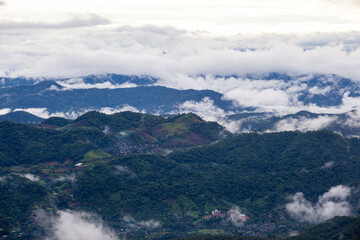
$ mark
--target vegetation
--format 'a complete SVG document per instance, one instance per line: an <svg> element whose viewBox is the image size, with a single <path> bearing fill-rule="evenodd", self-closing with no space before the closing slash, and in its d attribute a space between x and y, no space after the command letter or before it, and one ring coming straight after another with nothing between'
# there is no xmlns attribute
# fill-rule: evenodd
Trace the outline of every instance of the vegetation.
<svg viewBox="0 0 360 240"><path fill-rule="evenodd" d="M111 115L90 112L75 120L67 122L55 117L40 125L24 125L7 122L0 122L0 192L0 219L4 233L19 231L29 234L30 238L39 230L33 216L35 209L52 209L54 205L60 209L96 212L117 231L131 227L121 219L129 215L140 221L155 220L162 226L151 229L134 230L133 237L140 238L147 235L153 239L172 239L184 236L195 236L191 239L249 239L252 235L262 237L287 236L289 229L299 229L310 226L305 223L298 223L288 215L284 207L290 201L287 197L301 191L309 201L316 202L319 196L338 185L358 186L360 173L360 140L356 138L344 138L329 131L301 132L288 132L265 134L248 134L230 135L219 141L223 128L216 124L205 122L192 113L167 118L128 112ZM350 239L356 239L359 219L347 218L336 218L328 222L300 233L296 239L303 239L309 236L315 236L320 239L335 239L337 230ZM244 226L235 226L225 214L236 206L249 218ZM156 143L158 150L140 154L117 151L126 144L138 150L151 143ZM204 218L216 209L225 213L224 217ZM27 172L38 176L42 181L30 181L23 177ZM207 237L210 232L221 236ZM351 201L358 202L356 193ZM238 235L238 237L225 237L225 235ZM164 153L169 148L176 151ZM357 204L353 204L356 211Z"/></svg>

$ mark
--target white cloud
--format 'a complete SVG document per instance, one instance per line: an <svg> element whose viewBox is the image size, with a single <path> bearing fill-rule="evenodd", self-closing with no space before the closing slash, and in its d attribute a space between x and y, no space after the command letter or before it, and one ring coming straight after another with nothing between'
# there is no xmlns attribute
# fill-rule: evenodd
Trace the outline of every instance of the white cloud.
<svg viewBox="0 0 360 240"><path fill-rule="evenodd" d="M50 117L50 113L47 110L47 108L18 108L13 111L15 112L20 111L24 111L32 114L42 118L48 118Z"/></svg>
<svg viewBox="0 0 360 240"><path fill-rule="evenodd" d="M336 216L349 216L351 213L351 207L347 200L347 198L350 196L351 190L348 186L339 185L332 188L327 192L320 196L319 197L317 203L313 204L307 200L305 198L303 193L297 193L291 198L292 202L286 205L286 208L291 217L297 220L304 222L315 223L319 223Z"/></svg>
<svg viewBox="0 0 360 240"><path fill-rule="evenodd" d="M322 167L319 168L322 169L329 169L334 167L335 163L334 161L328 161L330 162L326 162Z"/></svg>
<svg viewBox="0 0 360 240"><path fill-rule="evenodd" d="M151 219L147 221L138 221L133 217L130 215L125 215L122 220L123 220L124 223L131 228L141 228L152 229L157 228L161 226L159 221L157 221L153 219Z"/></svg>
<svg viewBox="0 0 360 240"><path fill-rule="evenodd" d="M96 215L83 212L77 212L68 210L64 211L57 211L55 216L50 215L41 210L36 212L37 214L37 219L40 224L47 229L49 236L45 239L50 240L111 240L118 239L113 231L104 225L103 221Z"/></svg>
<svg viewBox="0 0 360 240"><path fill-rule="evenodd" d="M320 116L316 118L311 118L301 117L298 119L292 118L288 118L278 121L275 126L275 131L309 131L322 129L328 126L332 123L336 121L338 119L335 115L334 117L330 116Z"/></svg>
<svg viewBox="0 0 360 240"><path fill-rule="evenodd" d="M117 165L114 166L118 174L125 174L130 176L131 177L136 177L136 174L129 168L125 166Z"/></svg>
<svg viewBox="0 0 360 240"><path fill-rule="evenodd" d="M18 108L14 110L14 112L19 111L24 111L45 119L52 117L61 117L69 119L75 119L80 116L89 111L98 111L102 113L108 114L112 114L125 111L140 112L145 113L145 111L144 110L140 111L136 108L127 104L122 105L116 108L106 107L105 107L98 109L94 109L92 108L66 112L51 112L46 108Z"/></svg>
<svg viewBox="0 0 360 240"><path fill-rule="evenodd" d="M101 108L99 111L99 112L104 113L110 115L108 114L113 114L115 113L129 111L134 112L138 112L145 113L145 111L144 110L140 111L136 108L127 104L125 104L120 107L116 108L106 107Z"/></svg>
<svg viewBox="0 0 360 240"><path fill-rule="evenodd" d="M241 227L244 226L244 225L247 220L247 216L241 212L241 209L237 206L236 206L232 208L228 211L228 219L233 225L237 227Z"/></svg>
<svg viewBox="0 0 360 240"><path fill-rule="evenodd" d="M222 109L214 105L214 101L208 97L204 97L200 102L192 101L187 101L183 103L178 106L178 111L180 112L174 112L171 114L182 113L187 113L192 112L198 115L207 121L216 121L220 119L218 118L222 118L229 114L233 114L233 112L226 112Z"/></svg>
<svg viewBox="0 0 360 240"><path fill-rule="evenodd" d="M347 112L359 104L360 100L344 94L342 106L321 108L315 105L304 105L298 101L299 92L307 87L307 82L296 74L332 73L351 78L356 82L360 81L360 47L360 32L352 32L317 34L291 34L287 35L275 34L244 35L240 34L229 37L217 37L205 32L180 30L169 26L163 27L148 25L136 27L130 26L113 26L105 27L98 27L82 29L59 29L54 32L24 31L6 32L0 40L0 75L46 77L72 77L72 79L58 82L68 90L72 88L111 88L136 87L132 83L114 84L107 82L96 84L87 84L78 77L90 74L117 73L131 75L149 75L161 79L157 84L178 89L210 89L224 94L226 99L236 100L239 105L259 107L261 111L277 111L281 115L304 110L324 113ZM286 81L262 79L262 73L277 72L290 74L293 79ZM312 94L326 94L331 88L314 87L309 89ZM255 74L259 79L248 79L245 74ZM237 75L241 77L214 77Z"/></svg>
<svg viewBox="0 0 360 240"><path fill-rule="evenodd" d="M5 109L0 109L0 115L4 115L11 112L11 109L9 108L3 108Z"/></svg>
<svg viewBox="0 0 360 240"><path fill-rule="evenodd" d="M93 88L102 89L111 89L126 88L130 88L137 87L137 85L136 84L127 82L122 84L113 84L108 81L101 83L90 84L83 82L85 81L81 78L72 78L70 79L57 81L57 83L66 88L63 90L82 89L89 89ZM52 89L55 90L57 89Z"/></svg>
<svg viewBox="0 0 360 240"><path fill-rule="evenodd" d="M311 94L318 95L324 95L331 91L331 87L330 86L324 87L326 88L321 89L318 87L316 86L311 88L310 87L309 91Z"/></svg>
<svg viewBox="0 0 360 240"><path fill-rule="evenodd" d="M206 121L214 121L225 127L229 131L233 133L237 132L239 129L239 122L234 121L230 121L226 119L226 115L234 114L234 112L230 111L227 112L220 108L215 105L213 100L208 97L204 97L200 102L192 101L187 101L178 105L178 110L171 111L170 114L187 113L191 112L196 114Z"/></svg>
<svg viewBox="0 0 360 240"><path fill-rule="evenodd" d="M71 175L60 176L60 177L54 179L53 181L56 182L63 182L67 181L74 182L76 181L76 176L75 174L71 174Z"/></svg>
<svg viewBox="0 0 360 240"><path fill-rule="evenodd" d="M347 118L343 124L346 126L358 128L360 127L360 107L357 107L350 111L345 114Z"/></svg>
<svg viewBox="0 0 360 240"><path fill-rule="evenodd" d="M35 182L39 182L40 181L40 177L34 175L29 173L25 174L20 174L20 176L26 178L31 181Z"/></svg>
<svg viewBox="0 0 360 240"><path fill-rule="evenodd" d="M111 23L108 19L101 17L95 14L86 14L82 15L74 15L71 19L61 22L54 23L44 22L39 22L17 21L10 21L2 20L0 24L0 30L29 29L63 29L72 28L87 27L99 25L105 25ZM1 6L1 1L0 4Z"/></svg>

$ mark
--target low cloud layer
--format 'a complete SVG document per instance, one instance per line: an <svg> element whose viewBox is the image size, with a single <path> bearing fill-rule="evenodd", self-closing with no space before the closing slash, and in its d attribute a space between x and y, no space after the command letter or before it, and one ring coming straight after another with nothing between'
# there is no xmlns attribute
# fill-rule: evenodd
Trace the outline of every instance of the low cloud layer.
<svg viewBox="0 0 360 240"><path fill-rule="evenodd" d="M109 107L105 107L98 109L91 108L74 111L64 112L49 112L47 108L22 108L14 109L13 112L22 111L24 111L45 119L52 117L61 117L69 119L75 119L80 116L89 111L98 111L102 113L108 114L112 114L125 111L140 112L145 113L143 110L141 111L134 107L126 104L115 108ZM0 110L0 115L1 115L12 112L11 109L4 109Z"/></svg>
<svg viewBox="0 0 360 240"><path fill-rule="evenodd" d="M300 117L299 119L289 118L280 121L276 123L274 131L310 131L317 130L325 128L338 119L338 117L334 116L335 117L327 116L320 116L316 118L312 118Z"/></svg>
<svg viewBox="0 0 360 240"><path fill-rule="evenodd" d="M300 110L328 113L349 111L360 102L360 99L345 92L338 93L343 97L341 106L325 107L301 102L298 97L303 89L309 89L309 94L323 95L331 92L331 87L310 86L307 81L315 74L335 74L350 78L355 82L360 82L360 47L360 33L354 32L319 34L271 34L245 35L239 34L228 37L220 37L198 31L188 31L180 29L150 25L136 27L130 26L116 26L112 24L106 27L99 26L91 28L72 29L71 27L82 26L100 23L106 24L106 19L90 14L75 17L67 23L59 23L55 32L39 30L27 31L13 29L11 33L5 29L0 40L0 76L53 77L70 77L70 80L60 82L66 89L83 88L120 88L137 86L131 83L116 85L107 82L90 85L83 82L79 77L92 74L116 73L130 75L148 75L161 79L155 84L178 89L209 89L224 94L224 98L236 101L239 106L257 107L263 111L276 111L280 114L294 113ZM292 78L287 81L276 79L263 79L263 75L271 72L286 73ZM250 73L253 77L249 79L246 75Z"/></svg>
<svg viewBox="0 0 360 240"><path fill-rule="evenodd" d="M79 89L89 89L93 88L102 89L109 89L126 88L130 88L135 87L138 85L132 83L128 83L128 82L121 84L113 84L108 81L105 82L92 84L87 83L86 84L82 78L72 78L65 80L56 82L60 85L64 87L64 89L48 89L51 90L57 90L62 91L66 90Z"/></svg>
<svg viewBox="0 0 360 240"><path fill-rule="evenodd" d="M47 240L111 240L118 239L115 234L110 228L106 227L102 220L98 216L91 214L83 212L77 212L68 210L66 211L59 211L54 215L50 215L44 211L40 210L36 212L37 216L37 221L48 231L48 235Z"/></svg>
<svg viewBox="0 0 360 240"><path fill-rule="evenodd" d="M351 190L348 186L339 185L332 188L327 192L320 196L319 197L317 202L313 204L306 199L303 193L300 192L291 197L292 202L286 205L286 208L291 217L299 221L304 222L314 223L319 223L336 216L347 216L351 215L351 207L347 200L351 194Z"/></svg>

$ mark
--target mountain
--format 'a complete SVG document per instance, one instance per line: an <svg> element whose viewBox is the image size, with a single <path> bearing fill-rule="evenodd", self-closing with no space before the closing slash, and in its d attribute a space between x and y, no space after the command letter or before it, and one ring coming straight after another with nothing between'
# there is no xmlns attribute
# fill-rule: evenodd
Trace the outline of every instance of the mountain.
<svg viewBox="0 0 360 240"><path fill-rule="evenodd" d="M279 82L279 89L285 91L293 88L297 96L297 101L298 101L305 105L311 104L322 107L338 106L342 104L343 94L348 93L350 97L360 97L360 87L359 83L348 78L345 78L337 75L331 74L292 75L276 73L268 73L270 74L256 75L246 75L245 77L255 82L261 80L269 81L274 80Z"/></svg>
<svg viewBox="0 0 360 240"><path fill-rule="evenodd" d="M356 138L346 138L328 131L302 132L288 132L261 134L226 134L218 124L206 122L194 114L178 115L166 118L129 112L107 115L96 112L90 112L74 120L50 117L41 124L25 125L8 122L0 122L0 145L1 173L0 190L5 197L0 198L0 214L4 222L3 233L21 233L32 238L53 232L57 225L38 225L47 216L52 220L65 212L70 217L84 216L82 222L91 217L83 214L91 212L99 216L121 236L126 235L133 239L142 239L147 235L154 239L166 239L212 233L230 235L268 237L287 236L290 230L300 230L339 214L336 210L326 209L334 204L347 215L358 211L359 193L350 189L359 185L360 165L360 141ZM296 208L288 210L292 204L302 204L310 210L297 216ZM187 138L194 134L210 141L192 142ZM143 147L155 142L159 145L151 151ZM137 151L127 152L120 149L132 146ZM17 200L26 195L26 203ZM322 211L331 212L325 217L321 216ZM134 132L139 137L130 137ZM60 220L52 224L61 224Z"/></svg>
<svg viewBox="0 0 360 240"><path fill-rule="evenodd" d="M240 113L227 116L227 120L231 122L241 122L239 129L241 131L270 132L285 131L287 130L292 131L301 130L299 131L317 130L322 129L336 132L346 136L360 136L360 129L359 120L357 116L357 110L353 110L348 112L340 114L319 114L303 111L293 114L288 114L283 116L279 116L270 112L250 113Z"/></svg>
<svg viewBox="0 0 360 240"><path fill-rule="evenodd" d="M74 79L81 80L83 83L90 84L108 83L120 85L126 83L130 83L135 84L139 86L144 86L153 84L157 82L158 80L149 76L132 76L116 74L105 74L101 75L90 75L77 78L34 78L16 77L18 78L4 77L0 78L0 88L6 88L11 87L33 85L43 81L50 81L61 82L74 83Z"/></svg>
<svg viewBox="0 0 360 240"><path fill-rule="evenodd" d="M312 239L325 240L350 239L354 240L356 239L360 239L360 218L348 217L336 217L323 223L302 231L301 231L299 235L291 238L289 238L293 240Z"/></svg>
<svg viewBox="0 0 360 240"><path fill-rule="evenodd" d="M0 163L4 166L23 164L37 164L49 160L61 162L71 159L74 161L80 160L85 153L91 150L103 150L108 151L112 154L123 154L136 153L159 152L168 151L172 149L202 145L211 143L229 134L223 127L213 122L206 122L194 114L188 114L178 115L166 118L163 117L131 112L125 112L108 115L97 112L89 112L72 121L56 117L45 120L40 124L28 125L23 125L5 121L0 123L0 139L1 143L0 150Z"/></svg>
<svg viewBox="0 0 360 240"><path fill-rule="evenodd" d="M21 111L15 111L17 112L12 112L2 115L0 115L0 121L4 121L6 120L15 122L20 123L40 123L45 119L36 116L27 112Z"/></svg>
<svg viewBox="0 0 360 240"><path fill-rule="evenodd" d="M82 112L93 109L110 108L119 109L125 106L130 106L149 113L168 113L179 110L179 105L187 101L194 101L198 102L207 97L213 100L215 105L223 109L229 109L233 108L232 101L222 100L222 94L208 90L179 90L156 86L146 86L128 88L106 89L90 88L92 89L66 89L57 83L50 81L44 81L34 85L5 88L0 88L0 108L9 108L13 109L20 108L45 108L51 113L61 112L65 113L70 112Z"/></svg>
<svg viewBox="0 0 360 240"><path fill-rule="evenodd" d="M261 132L270 131L298 130L303 131L324 129L338 132L346 136L354 136L359 135L360 125L356 101L360 96L360 85L355 81L335 75L314 74L310 75L293 75L273 73L258 75L234 76L223 77L214 75L215 80L232 82L236 80L240 87L234 86L247 100L247 91L260 94L264 93L269 98L276 98L267 92L272 92L274 87L282 97L286 97L287 105L274 106L274 110L263 110L270 106L265 102L257 103L250 100L240 104L225 91L224 94L209 90L178 90L162 86L167 81L153 78L149 76L130 76L113 74L93 75L74 78L54 79L48 79L2 78L0 86L0 107L13 110L18 109L35 113L37 109L44 113L41 117L46 115L65 116L69 118L74 118L90 110L96 110L109 113L130 110L166 116L182 112L194 112L208 119L215 119L234 132L253 131ZM292 112L298 108L298 113L279 113L276 108L289 108ZM304 109L314 109L314 112L305 111ZM273 103L273 99L268 100Z"/></svg>

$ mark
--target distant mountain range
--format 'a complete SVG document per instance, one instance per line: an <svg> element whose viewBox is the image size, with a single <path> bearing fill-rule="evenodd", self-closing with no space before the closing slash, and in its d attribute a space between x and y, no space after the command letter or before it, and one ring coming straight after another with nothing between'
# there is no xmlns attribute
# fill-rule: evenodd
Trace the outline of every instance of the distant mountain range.
<svg viewBox="0 0 360 240"><path fill-rule="evenodd" d="M93 75L75 78L57 79L13 78L0 78L0 109L8 109L4 115L0 115L0 119L24 123L34 123L50 116L60 116L70 118L74 118L90 110L95 110L110 113L128 110L168 116L174 114L186 112L194 112L207 119L214 119L226 127L232 123L232 131L253 131L262 132L292 130L298 130L302 131L324 129L335 131L347 136L354 135L360 135L360 115L356 109L349 109L345 112L335 113L344 103L344 96L354 102L352 106L357 107L355 100L360 97L360 83L335 75L291 75L274 73L263 75L257 75L217 77L222 79L239 78L247 79L255 84L276 83L277 89L291 95L294 106L300 112L289 114L281 114L265 110L257 106L240 104L221 93L210 90L185 90L169 88L161 85L161 80L147 76L128 76L115 74ZM307 111L300 106L310 106L323 109L321 113ZM211 105L202 106L205 98ZM34 114L39 118L20 112L22 111ZM207 117L216 110L216 117ZM326 109L330 110L326 114ZM16 110L16 115L12 112Z"/></svg>

